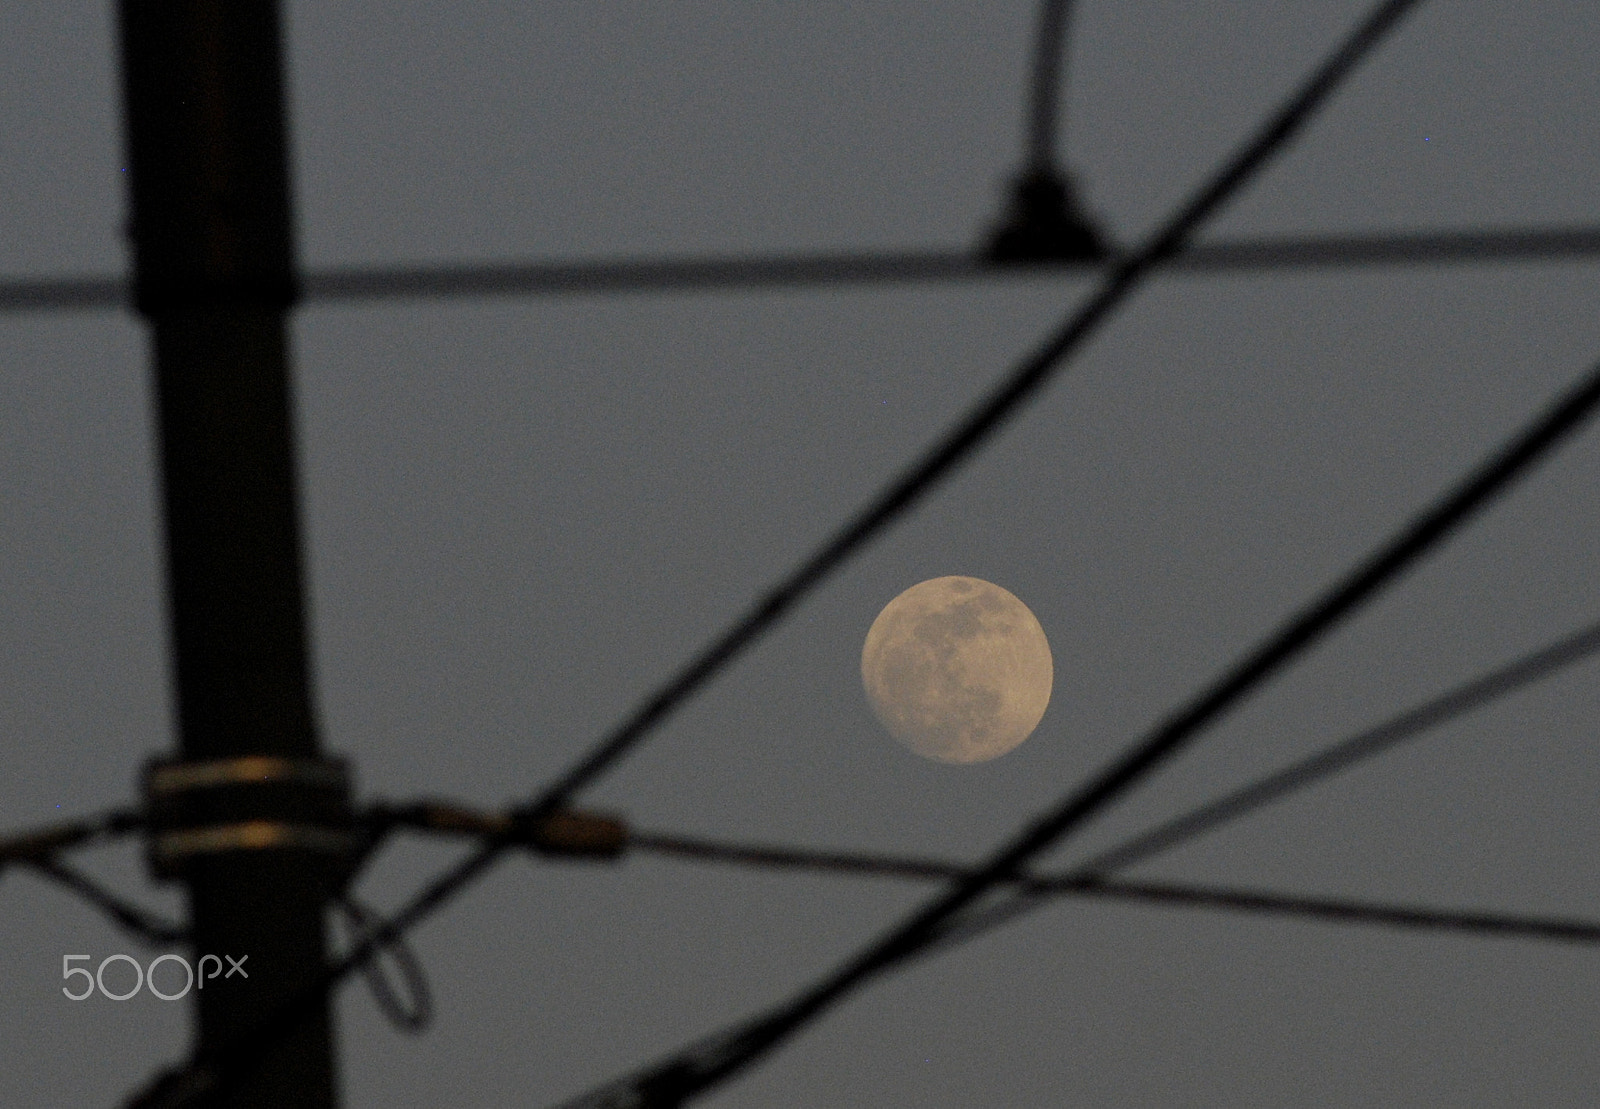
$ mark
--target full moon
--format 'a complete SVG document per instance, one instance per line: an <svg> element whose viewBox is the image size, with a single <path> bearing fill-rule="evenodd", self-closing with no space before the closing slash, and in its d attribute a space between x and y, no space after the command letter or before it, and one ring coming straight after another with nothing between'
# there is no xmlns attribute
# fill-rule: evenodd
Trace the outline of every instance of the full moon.
<svg viewBox="0 0 1600 1109"><path fill-rule="evenodd" d="M946 763L975 763L994 759L1016 748L1034 732L1048 705L1053 679L1052 659L1046 637L1034 614L1014 595L997 585L972 577L946 576L921 582L892 599L870 626L862 652L862 676L866 694L879 720L895 739L919 755Z"/></svg>

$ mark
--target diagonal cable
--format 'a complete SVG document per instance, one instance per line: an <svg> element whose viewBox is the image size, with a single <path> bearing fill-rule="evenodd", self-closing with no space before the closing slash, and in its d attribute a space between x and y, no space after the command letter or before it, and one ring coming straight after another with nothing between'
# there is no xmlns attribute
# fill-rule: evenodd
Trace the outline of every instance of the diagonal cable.
<svg viewBox="0 0 1600 1109"><path fill-rule="evenodd" d="M82 897L123 929L154 946L184 942L188 936L187 930L113 894L80 872L49 856L39 856L27 860L25 865Z"/></svg>
<svg viewBox="0 0 1600 1109"><path fill-rule="evenodd" d="M78 871L61 862L57 856L65 850L89 845L136 831L145 826L142 814L129 810L113 810L97 816L0 838L0 873L8 865L26 866L84 898L122 928L154 945L179 942L188 935L183 928L115 895Z"/></svg>
<svg viewBox="0 0 1600 1109"><path fill-rule="evenodd" d="M129 810L112 810L98 816L62 824L56 824L0 838L0 870L9 863L28 862L66 849L83 846L136 831L144 826L142 815Z"/></svg>
<svg viewBox="0 0 1600 1109"><path fill-rule="evenodd" d="M1420 0L1385 0L1312 75L1281 109L1136 251L1117 262L1081 308L914 464L720 636L707 645L591 752L519 811L520 822L538 822L561 807L640 742L699 689L774 626L800 600L935 487L1034 397L1065 362L1163 261L1171 257L1296 134L1354 68ZM259 1028L209 1058L195 1058L186 1072L187 1088L217 1090L258 1057L261 1047L285 1035L338 983L484 873L515 839L509 831L488 841L439 877L320 976L316 984L265 1018ZM720 1058L692 1088L703 1089L754 1057L877 967L865 965L739 1037L739 1049ZM1316 629L1309 627L1294 636L1279 660L1249 659L1247 674L1230 679L1230 688L1190 724L1179 721L1174 734L1179 740L1312 638ZM1311 624L1328 624L1437 537L1425 537L1395 566L1364 575L1373 579ZM1137 767L1099 785L1107 797L1139 772ZM965 884L952 894L964 907L981 889L964 896ZM1164 732L1152 741L1156 747L1177 745ZM904 938L891 942L896 953ZM997 863L1010 869L1005 855Z"/></svg>
<svg viewBox="0 0 1600 1109"><path fill-rule="evenodd" d="M1125 869L1336 774L1489 703L1553 675L1600 652L1600 622L1457 687L1422 704L1191 811L1164 822L1073 867L1074 875L1097 875Z"/></svg>
<svg viewBox="0 0 1600 1109"><path fill-rule="evenodd" d="M1147 903L1217 909L1346 923L1587 944L1600 943L1600 923L1578 919L1439 909L1351 899L1336 899L1159 882L1108 881L1103 883L1086 883L1064 880L1052 891L1059 894L1078 894Z"/></svg>

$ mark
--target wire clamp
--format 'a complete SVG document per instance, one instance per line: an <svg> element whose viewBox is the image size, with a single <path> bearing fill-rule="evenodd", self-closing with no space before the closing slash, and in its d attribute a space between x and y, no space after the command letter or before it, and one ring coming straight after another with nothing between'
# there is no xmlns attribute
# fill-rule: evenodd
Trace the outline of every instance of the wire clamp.
<svg viewBox="0 0 1600 1109"><path fill-rule="evenodd" d="M253 755L201 761L155 760L146 766L144 789L149 827L148 862L157 878L179 878L199 859L225 854L264 851L299 851L330 859L337 874L358 846L351 812L349 773L345 760Z"/></svg>

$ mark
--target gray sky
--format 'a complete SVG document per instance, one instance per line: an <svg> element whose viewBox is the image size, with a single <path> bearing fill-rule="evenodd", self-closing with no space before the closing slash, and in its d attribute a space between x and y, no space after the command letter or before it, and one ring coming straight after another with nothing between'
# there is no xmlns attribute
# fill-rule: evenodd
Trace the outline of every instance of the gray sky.
<svg viewBox="0 0 1600 1109"><path fill-rule="evenodd" d="M584 800L647 829L977 859L1188 694L1587 368L1600 349L1592 263L1156 280L974 465L837 579ZM567 763L937 433L1084 294L1084 282L1052 278L931 287L308 307L297 316L295 352L319 701L326 747L354 759L361 797L431 794L491 805L521 798ZM298 214L305 265L965 245L990 222L1019 149L1034 4L473 3L287 4ZM1588 1104L1600 1075L1593 1047L1600 952L1556 946L1071 902L871 987L706 1105L829 1109L840 1106ZM614 866L511 860L415 936L440 1008L436 1027L415 1041L391 1031L359 984L340 996L340 1051L349 1106L545 1105L751 1011L826 969L929 892L903 883L740 873L637 857ZM107 313L0 318L0 812L11 829L132 801L138 767L171 747L144 338L132 316ZM1590 3L1428 4L1208 235L1584 224L1600 203L1600 21ZM1137 871L1143 875L1477 908L1600 916L1594 670L1582 668ZM1600 441L1593 432L1057 858L1080 855L1599 616ZM1133 242L1225 154L1365 8L1365 4L1081 3L1069 69L1066 157L1113 237ZM111 274L126 265L110 4L17 0L0 8L0 275ZM921 762L881 734L858 688L859 644L882 603L917 580L966 573L1001 583L1034 608L1056 654L1055 698L1037 735L1011 755L973 768ZM186 1048L184 1005L62 998L62 954L146 953L54 887L10 873L0 880L0 1104L108 1105ZM361 886L390 907L452 851L403 840ZM129 846L84 858L97 876L176 913Z"/></svg>

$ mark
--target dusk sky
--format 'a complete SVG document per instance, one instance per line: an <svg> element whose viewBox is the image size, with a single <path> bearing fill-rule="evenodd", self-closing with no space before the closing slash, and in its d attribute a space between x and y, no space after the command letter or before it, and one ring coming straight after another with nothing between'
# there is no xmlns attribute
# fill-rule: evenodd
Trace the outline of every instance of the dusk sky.
<svg viewBox="0 0 1600 1109"><path fill-rule="evenodd" d="M1409 518L1600 359L1599 260L1162 276L1149 282L1048 389L945 486L822 589L579 802L647 831L977 862L1127 745ZM937 284L306 304L295 315L293 360L317 700L324 748L353 761L358 802L433 796L491 808L524 799L562 770L925 447L1083 299L1093 280L1060 272ZM299 259L305 268L967 248L988 233L1020 159L1035 3L349 2L284 5ZM876 982L702 1105L794 1109L847 1107L1593 1105L1600 1082L1600 948L1073 899ZM511 857L413 936L439 1012L421 1037L392 1030L359 979L339 993L337 1047L346 1106L544 1106L578 1093L774 1002L836 964L935 892L913 881L744 871L636 854L612 864ZM0 314L0 826L9 831L134 803L144 761L173 750L150 384L142 322L113 309ZM1600 10L1579 0L1493 5L1426 3L1201 238L1600 225ZM1584 665L1128 873L1302 894L1600 920L1600 690ZM1600 427L1577 436L1511 495L1048 861L1075 860L1600 618ZM1110 239L1133 246L1231 152L1368 8L1367 2L1078 2L1070 47L1061 156ZM112 4L14 0L0 7L0 279L121 275L128 267ZM1052 645L1055 690L1038 732L1009 755L973 766L920 760L883 732L860 689L861 642L881 606L910 585L945 574L995 581L1031 607ZM13 869L0 878L0 1105L112 1106L187 1050L188 1003L63 998L62 955L155 954L44 879ZM358 886L366 901L391 909L462 848L398 836ZM176 919L182 898L150 880L132 841L79 856L85 871Z"/></svg>

